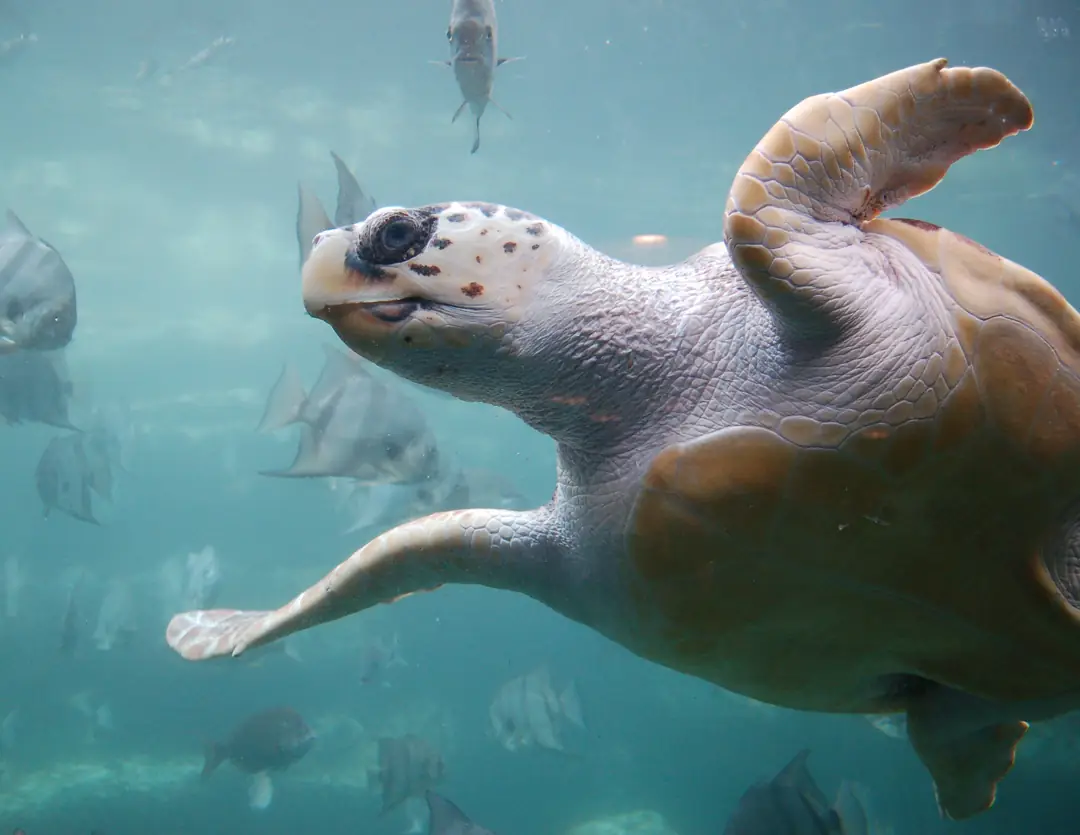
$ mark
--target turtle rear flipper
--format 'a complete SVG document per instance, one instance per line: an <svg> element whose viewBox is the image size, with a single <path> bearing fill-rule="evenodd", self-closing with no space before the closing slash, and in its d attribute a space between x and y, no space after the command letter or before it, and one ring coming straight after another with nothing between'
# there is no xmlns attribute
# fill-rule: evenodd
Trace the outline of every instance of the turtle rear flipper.
<svg viewBox="0 0 1080 835"><path fill-rule="evenodd" d="M909 736L918 755L933 777L939 809L945 817L955 820L967 819L993 806L998 784L1013 767L1016 747L1028 729L1028 723L1020 721L1005 722L981 728L965 735L952 737L909 715Z"/></svg>
<svg viewBox="0 0 1080 835"><path fill-rule="evenodd" d="M808 97L785 114L764 137L742 165L733 182L724 217L724 239L733 260L754 291L771 307L784 329L813 334L830 334L842 329L862 306L849 301L854 291L881 292L890 277L885 253L859 245L863 237L861 224L935 186L954 162L976 151L995 146L1005 138L1033 125L1030 101L1002 73L986 68L946 68L946 59L938 59L883 76L843 91Z"/></svg>

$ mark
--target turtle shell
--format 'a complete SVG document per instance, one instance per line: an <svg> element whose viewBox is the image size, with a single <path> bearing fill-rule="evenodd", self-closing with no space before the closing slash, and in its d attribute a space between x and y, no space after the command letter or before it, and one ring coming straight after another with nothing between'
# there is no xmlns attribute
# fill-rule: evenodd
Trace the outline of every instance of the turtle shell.
<svg viewBox="0 0 1080 835"><path fill-rule="evenodd" d="M642 616L656 623L658 639L645 655L763 701L802 709L865 712L903 704L894 682L927 679L987 698L1013 700L1044 698L1080 688L1080 317L1059 292L1037 275L955 233L924 222L876 219L863 229L899 240L925 264L927 281L940 281L952 300L953 331L943 353L924 357L894 389L892 401L852 414L848 423L824 423L805 416L762 421L760 426L732 427L662 450L650 464L629 530L634 595Z"/></svg>

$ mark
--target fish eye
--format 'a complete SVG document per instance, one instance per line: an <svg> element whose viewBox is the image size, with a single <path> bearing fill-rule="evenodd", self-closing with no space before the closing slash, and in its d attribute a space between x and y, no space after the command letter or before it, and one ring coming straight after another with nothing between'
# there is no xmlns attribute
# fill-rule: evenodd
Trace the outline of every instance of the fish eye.
<svg viewBox="0 0 1080 835"><path fill-rule="evenodd" d="M451 28L447 28L446 36L447 40L452 40L453 35L452 30Z"/></svg>

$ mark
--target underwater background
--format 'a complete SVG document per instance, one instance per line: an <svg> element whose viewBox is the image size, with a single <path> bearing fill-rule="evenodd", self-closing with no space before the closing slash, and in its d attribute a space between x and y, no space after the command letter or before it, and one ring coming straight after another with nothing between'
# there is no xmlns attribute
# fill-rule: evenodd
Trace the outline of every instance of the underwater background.
<svg viewBox="0 0 1080 835"><path fill-rule="evenodd" d="M674 262L721 237L721 215L734 172L765 131L797 101L943 55L955 66L989 65L1009 75L1035 105L1036 128L955 165L942 185L902 211L961 232L1044 276L1080 304L1080 4L1058 0L948 0L890 3L679 0L497 0L500 53L522 59L498 69L494 98L513 118L489 107L475 155L469 117L450 122L461 96L444 61L450 0L360 0L304 4L259 0L3 0L0 11L0 202L62 254L78 286L78 327L64 354L72 426L107 423L113 487L94 500L97 525L44 507L35 479L45 447L69 430L30 421L0 428L0 557L5 604L0 627L0 833L23 827L28 835L382 834L427 831L408 802L383 815L373 778L378 739L417 733L439 749L446 772L437 789L501 835L661 833L719 835L742 793L809 747L814 778L832 796L842 780L857 781L881 833L1075 834L1080 725L1066 717L1032 731L991 812L960 824L940 819L929 778L906 743L861 717L807 715L765 706L648 663L522 596L470 587L446 587L297 635L290 650L247 662L185 663L164 644L165 624L179 610L195 555L209 556L216 603L243 608L275 607L314 581L382 529L362 518L339 479L266 477L295 455L296 432L257 432L272 387L288 365L310 386L337 340L325 325L306 316L300 298L296 225L298 180L334 206L336 152L380 206L481 199L528 209L614 255L654 263ZM554 488L554 444L504 411L445 398L380 375L424 416L442 455L488 477L488 490L521 508L543 504ZM202 782L203 749L258 711L280 705L298 710L317 736L311 752L279 776L268 808L251 808L247 775L228 767ZM491 704L506 681L545 669L559 691L572 682L583 722L562 723L560 749L509 750L492 728ZM659 248L634 249L638 235L666 236Z"/></svg>

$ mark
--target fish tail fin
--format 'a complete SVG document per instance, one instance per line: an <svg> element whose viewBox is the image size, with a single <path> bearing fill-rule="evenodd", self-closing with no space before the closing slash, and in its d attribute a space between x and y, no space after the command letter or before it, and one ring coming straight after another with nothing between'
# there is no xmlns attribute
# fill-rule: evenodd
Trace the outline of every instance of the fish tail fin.
<svg viewBox="0 0 1080 835"><path fill-rule="evenodd" d="M271 805L273 798L273 784L270 776L266 770L253 775L249 789L249 807L253 810L259 811L267 809Z"/></svg>
<svg viewBox="0 0 1080 835"><path fill-rule="evenodd" d="M214 742L209 742L204 745L204 764L200 776L201 780L207 780L224 761L227 757L227 749L225 745Z"/></svg>
<svg viewBox="0 0 1080 835"><path fill-rule="evenodd" d="M291 363L286 363L279 377L269 395L263 416L257 428L257 432L264 433L274 431L299 421L303 407L308 396L297 371Z"/></svg>
<svg viewBox="0 0 1080 835"><path fill-rule="evenodd" d="M908 712L908 736L917 754L932 776L939 809L944 816L953 820L968 818L990 808L994 803L998 784L1014 766L1017 745L1030 727L1027 722L1014 720L985 725L976 729L953 732L947 717L935 716L924 711Z"/></svg>
<svg viewBox="0 0 1080 835"><path fill-rule="evenodd" d="M505 116L509 119L513 120L512 115L507 111L492 98L489 97L488 101Z"/></svg>
<svg viewBox="0 0 1080 835"><path fill-rule="evenodd" d="M575 684L572 680L564 689L560 695L559 699L563 715L571 722L583 730L586 729L579 695Z"/></svg>
<svg viewBox="0 0 1080 835"><path fill-rule="evenodd" d="M475 154L480 146L480 115L477 115L475 122L475 129L474 142L469 153Z"/></svg>
<svg viewBox="0 0 1080 835"><path fill-rule="evenodd" d="M464 110L467 104L467 101L463 101L459 106L453 115L451 121L452 125L456 121Z"/></svg>

